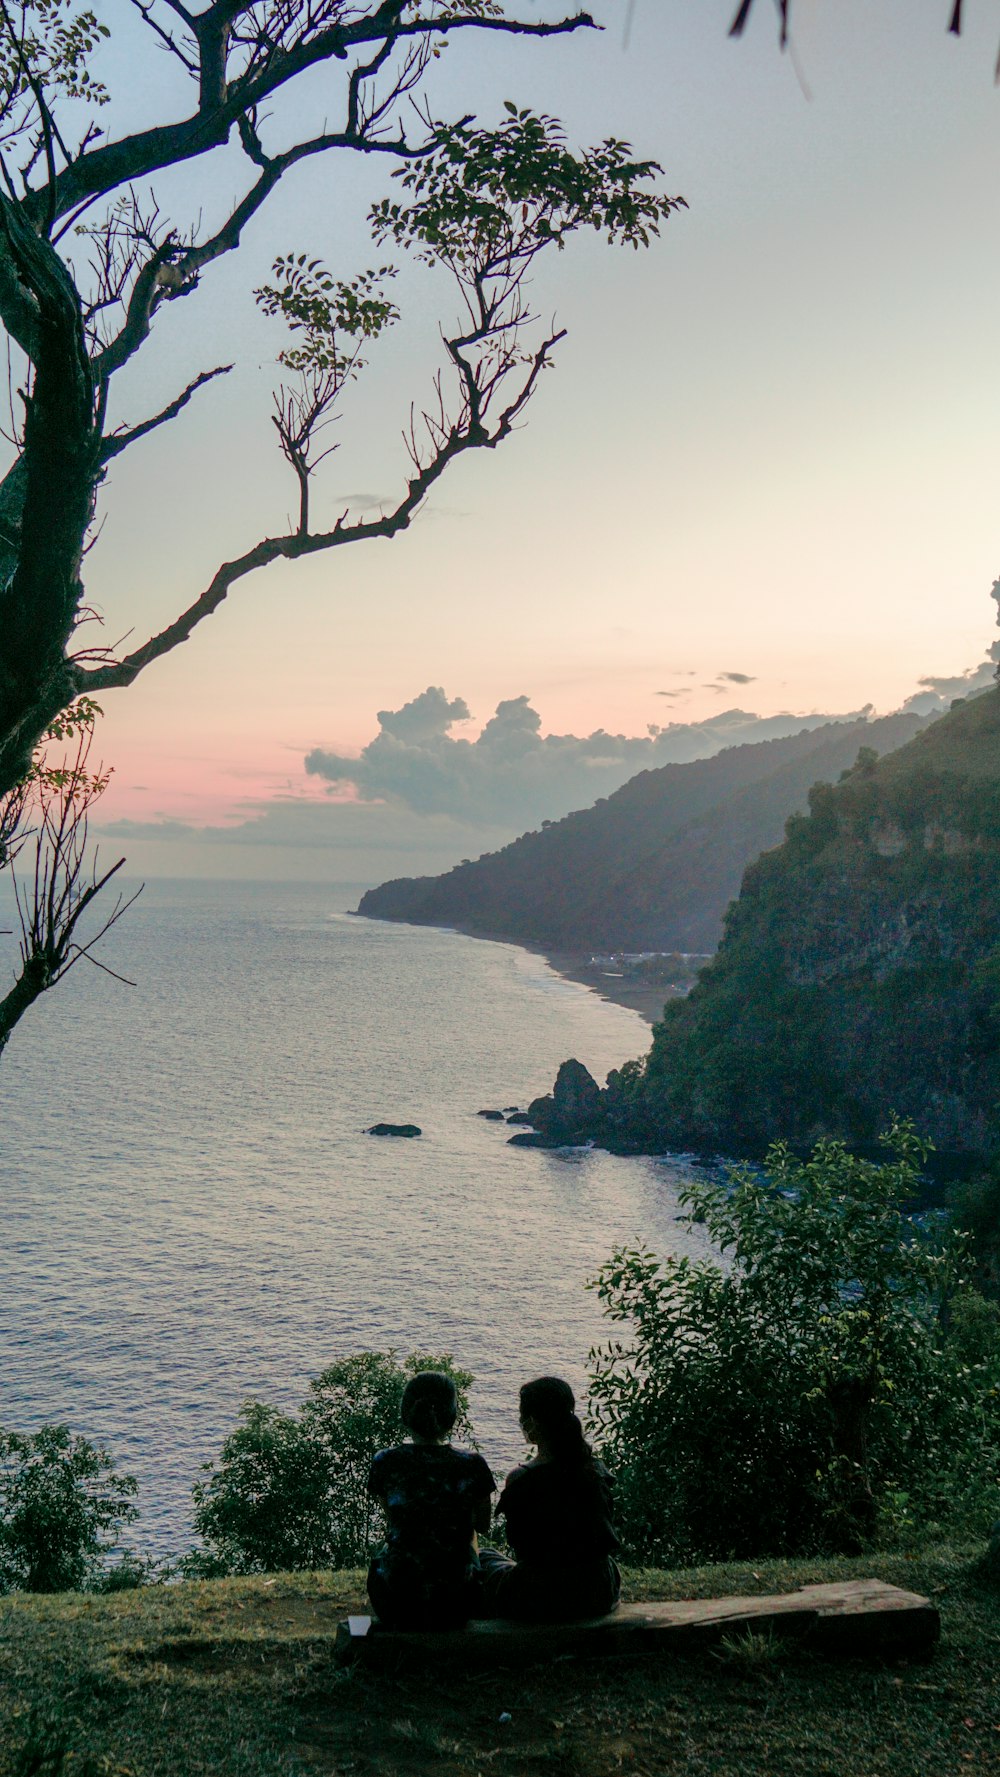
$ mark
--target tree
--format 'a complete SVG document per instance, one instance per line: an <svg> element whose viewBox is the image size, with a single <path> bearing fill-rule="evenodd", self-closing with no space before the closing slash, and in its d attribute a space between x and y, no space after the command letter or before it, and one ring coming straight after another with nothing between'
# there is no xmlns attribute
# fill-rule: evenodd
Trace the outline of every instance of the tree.
<svg viewBox="0 0 1000 1777"><path fill-rule="evenodd" d="M459 1410L456 1433L467 1442L472 1438L467 1404L472 1375L456 1367L450 1357L413 1352L400 1363L395 1353L361 1352L333 1364L312 1381L299 1413L291 1416L255 1399L244 1404L240 1424L225 1440L217 1465L206 1464L206 1479L193 1486L195 1527L204 1544L184 1563L191 1573L221 1574L356 1566L368 1560L377 1538L381 1513L366 1486L374 1453L398 1441L401 1428L399 1414L404 1389L411 1376L426 1370L446 1371L457 1387Z"/></svg>
<svg viewBox="0 0 1000 1777"><path fill-rule="evenodd" d="M839 1141L822 1140L805 1162L777 1143L760 1169L734 1168L726 1182L693 1182L681 1195L690 1221L702 1223L726 1263L619 1250L594 1284L610 1318L629 1331L595 1353L591 1396L602 1454L616 1473L619 1512L627 1547L635 1559L670 1565L748 1556L856 1549L878 1534L945 1522L980 1534L996 1518L1000 1326L995 1308L976 1294L966 1239L933 1216L915 1219L907 1210L917 1194L927 1149L904 1121L888 1131L886 1163L855 1158Z"/></svg>
<svg viewBox="0 0 1000 1777"><path fill-rule="evenodd" d="M537 336L524 282L537 259L581 228L597 229L613 242L645 246L679 202L653 189L658 167L615 139L574 154L555 119L508 105L498 127L435 119L420 91L429 62L461 31L542 39L593 27L585 12L546 23L509 16L506 0L216 0L197 13L183 0L133 0L155 47L176 60L197 91L192 108L120 138L105 138L97 117L110 96L90 64L108 28L74 0L0 0L0 320L24 369L14 460L0 487L0 795L19 783L47 726L76 698L131 684L146 667L182 643L244 577L267 565L406 530L427 493L460 453L499 446L522 414L562 332ZM75 632L87 616L82 583L84 556L109 464L181 414L193 397L233 367L217 364L190 377L161 411L129 423L116 418L116 377L145 348L162 307L197 293L213 263L238 252L243 234L298 165L342 153L385 156L400 186L369 213L373 242L451 271L461 296L461 320L444 337L444 366L426 410L410 426L411 474L394 505L374 520L315 524L309 489L323 456L322 433L377 337L397 320L389 262L341 279L308 251L282 254L256 300L292 330L273 416L280 448L296 479L300 510L290 534L257 538L218 571L167 628L124 654L76 647ZM242 196L216 225L182 226L165 218L156 200L155 175L220 153L237 141L247 170ZM280 103L318 66L327 71L340 122L315 135L281 140ZM415 126L400 121L404 99Z"/></svg>
<svg viewBox="0 0 1000 1777"><path fill-rule="evenodd" d="M131 1502L138 1489L134 1477L119 1474L108 1451L58 1425L48 1425L27 1436L0 1429L0 1593L16 1590L47 1593L80 1588L100 1576L104 1556L114 1548L120 1529L135 1520L137 1513Z"/></svg>
<svg viewBox="0 0 1000 1777"><path fill-rule="evenodd" d="M0 802L0 868L10 868L14 875L14 892L20 931L20 968L10 989L0 1000L0 1057L19 1021L41 995L56 984L81 960L87 959L109 974L116 974L94 956L95 948L141 892L119 898L96 930L84 932L86 914L126 861L122 858L101 873L97 853L88 856L89 811L107 788L111 773L90 768L90 755L98 706L83 698L51 722L29 773ZM54 761L48 743L68 744L69 751ZM29 869L19 876L15 865L24 852L30 858Z"/></svg>

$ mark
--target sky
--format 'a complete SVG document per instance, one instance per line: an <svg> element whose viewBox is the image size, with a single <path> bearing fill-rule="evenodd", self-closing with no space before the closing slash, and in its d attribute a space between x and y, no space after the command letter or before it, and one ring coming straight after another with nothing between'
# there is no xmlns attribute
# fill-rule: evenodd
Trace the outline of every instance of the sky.
<svg viewBox="0 0 1000 1777"><path fill-rule="evenodd" d="M353 881L444 867L592 797L679 746L713 750L730 710L767 718L891 711L940 678L945 702L983 662L996 633L990 586L1000 572L1000 333L996 321L1000 243L995 214L1000 156L999 7L970 6L962 39L947 36L948 0L794 0L792 55L778 53L774 8L759 0L741 42L727 39L734 0L637 0L594 7L606 29L542 42L466 35L433 65L434 111L497 119L507 98L560 114L578 144L621 135L662 164L664 189L687 200L648 253L612 250L591 236L540 263L531 293L539 315L569 329L522 428L500 449L455 463L408 534L269 569L244 583L190 641L105 702L99 747L115 773L101 814L106 838L139 874L296 875ZM192 600L220 562L288 522L293 493L268 420L281 330L258 314L252 296L279 251L309 250L346 276L374 262L363 219L369 203L389 189L385 164L344 157L301 167L234 257L209 271L198 293L160 314L151 346L121 380L116 418L134 423L207 365L235 359L235 371L112 469L100 539L87 559L87 598L105 617L100 640L134 646ZM348 400L316 498L320 520L393 498L407 474L400 431L430 391L455 298L440 277L406 265L393 292L403 314ZM103 0L111 38L103 54L115 132L169 114L186 95L125 0ZM219 215L246 176L238 154L228 152L162 182L161 204L180 219ZM277 131L337 112L340 68L317 71ZM548 0L523 0L524 17L557 17Z"/></svg>

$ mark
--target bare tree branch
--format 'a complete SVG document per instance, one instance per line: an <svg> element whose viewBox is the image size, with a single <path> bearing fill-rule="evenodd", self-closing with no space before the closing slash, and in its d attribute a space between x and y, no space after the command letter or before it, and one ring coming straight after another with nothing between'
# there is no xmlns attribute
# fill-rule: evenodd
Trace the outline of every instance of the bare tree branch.
<svg viewBox="0 0 1000 1777"><path fill-rule="evenodd" d="M419 156L426 148L411 146L404 138L371 140L343 131L324 133L271 157L265 156L258 142L253 157L262 170L260 177L213 236L203 242L184 246L169 235L157 246L135 280L122 329L93 360L93 372L98 383L103 384L136 354L149 336L154 316L161 304L192 292L205 266L239 248L244 228L266 202L286 172L306 159L341 147L403 159ZM244 125L250 140L252 125Z"/></svg>
<svg viewBox="0 0 1000 1777"><path fill-rule="evenodd" d="M88 814L108 783L108 774L88 768L93 732L93 718L84 718L80 727L70 724L65 731L67 738L76 737L75 753L61 766L38 764L28 781L0 806L0 832L14 818L21 829L5 860L14 865L14 889L20 927L20 969L11 988L0 1001L0 1056L18 1022L39 997L60 981L79 960L87 959L124 982L126 978L99 961L92 952L142 892L118 900L96 931L83 941L78 936L83 918L126 860L120 859L108 870L99 872L97 854L88 862ZM15 859L33 839L33 863L24 879L18 876Z"/></svg>
<svg viewBox="0 0 1000 1777"><path fill-rule="evenodd" d="M196 56L189 53L179 44L170 31L160 24L156 17L154 0L130 0L142 17L144 22L155 34L164 48L181 62L188 73L197 76L198 64ZM190 16L174 5L171 10L179 11L189 28L192 22Z"/></svg>
<svg viewBox="0 0 1000 1777"><path fill-rule="evenodd" d="M323 370L316 367L304 374L299 390L289 390L283 386L275 393L273 419L282 452L297 478L299 493L298 535L308 534L310 479L316 468L337 447L329 446L316 457L313 453L317 437L331 422L331 410L339 394L343 379L337 368Z"/></svg>
<svg viewBox="0 0 1000 1777"><path fill-rule="evenodd" d="M346 61L352 50L383 41L387 33L395 40L441 37L463 28L540 38L597 28L591 15L583 12L554 23L479 17L416 19L399 24L397 7L382 6L366 18L345 26L333 25L304 39L260 72L227 83L222 58L233 7L216 5L191 19L201 51L201 88L198 109L187 119L154 127L90 149L58 172L54 200L45 187L34 190L26 200L34 218L42 218L50 208L57 218L85 199L108 194L131 181L137 182L166 167L177 165L225 144L240 115L259 106L308 69L333 59ZM249 10L242 2L235 12Z"/></svg>
<svg viewBox="0 0 1000 1777"><path fill-rule="evenodd" d="M159 303L168 294L171 260L177 249L174 237L169 235L156 245L136 277L126 307L124 322L119 332L92 360L92 372L96 384L102 385L137 352L149 336L152 318Z"/></svg>
<svg viewBox="0 0 1000 1777"><path fill-rule="evenodd" d="M654 166L632 161L623 143L609 142L578 160L568 154L558 125L513 108L499 134L459 125L435 131L430 158L404 171L401 182L417 199L411 208L384 201L373 209L374 237L411 245L429 262L451 266L471 322L444 342L460 388L457 413L449 419L438 383L438 412L424 414L422 442L411 425L408 445L415 472L392 512L349 524L344 513L331 531L310 530L309 495L313 443L341 388L354 372L361 341L390 323L395 311L380 292L378 274L364 273L350 285L336 283L318 262L288 256L274 264L279 283L257 292L267 311L283 313L304 343L282 353L284 363L306 375L300 394L279 393L274 420L284 455L298 478L299 523L289 536L263 538L239 558L221 565L205 591L175 622L118 662L104 662L75 678L76 689L92 691L130 684L146 666L180 646L245 576L279 559L290 560L360 541L393 536L408 527L428 491L455 457L471 449L494 448L510 435L563 331L551 333L534 352L526 350L521 335L530 318L522 294L523 281L536 256L582 225L618 230L625 239L642 242L676 206L677 201L642 192L636 185ZM337 343L340 331L356 342L348 353Z"/></svg>
<svg viewBox="0 0 1000 1777"><path fill-rule="evenodd" d="M199 99L191 114L109 142L89 123L75 154L46 122L48 87L24 88L9 129L0 115L0 155L20 130L30 175L24 197L0 197L0 319L28 358L22 452L0 485L0 792L18 782L47 723L82 689L130 683L149 663L175 648L256 567L402 531L452 459L468 449L495 448L516 424L559 333L528 354L519 335L531 319L517 292L534 254L579 226L597 227L610 239L644 245L672 204L640 189L655 168L615 140L574 159L552 120L506 106L510 121L495 132L439 123L417 105L426 134L412 142L398 118L398 103L415 88L442 38L469 28L540 39L593 27L588 12L547 23L506 17L478 0L354 0L215 0L197 14L182 0L133 0L159 40L199 81ZM315 447L362 340L371 339L396 311L373 288L391 266L336 285L326 275L296 311L292 265L316 266L306 255L284 256L285 290L270 293L301 341L280 356L306 379L298 393L280 390L274 417L281 447L298 483L298 519L292 535L263 538L235 560L223 563L201 595L165 630L117 661L100 650L74 656L71 637L84 599L80 569L105 468L130 445L176 418L197 391L230 366L195 375L159 413L106 434L111 380L145 345L160 305L193 292L208 265L239 248L245 230L295 165L339 149L389 156L417 204L377 203L368 216L377 241L392 235L421 259L453 269L469 322L444 342L460 393L450 417L442 392L408 440L415 470L394 509L376 519L313 529L310 478L327 453ZM206 235L162 224L155 201L141 196L145 178L226 145L235 129L255 176L227 216ZM262 107L306 69L344 61L346 110L341 127L274 149ZM63 60L39 41L6 50L71 97L88 92L86 59L103 29L86 10L74 20L82 33ZM69 247L56 251L71 229L91 240L90 272L77 285ZM324 314L355 341L350 352L324 345L312 323ZM112 201L104 221L92 226L81 219L101 197ZM0 33L11 39L13 0L0 0ZM427 220L430 188L445 228L441 238ZM465 155L474 156L475 195L467 188ZM497 190L492 145L506 156ZM432 167L431 187L407 182ZM31 114L39 132L24 134Z"/></svg>
<svg viewBox="0 0 1000 1777"><path fill-rule="evenodd" d="M27 839L26 820L30 796L30 785L24 780L5 796L0 799L0 870L10 868Z"/></svg>
<svg viewBox="0 0 1000 1777"><path fill-rule="evenodd" d="M175 622L118 662L74 673L75 691L90 694L105 689L130 685L146 667L189 639L197 626L221 606L232 587L250 574L280 559L295 560L348 544L380 538L389 539L408 528L429 491L456 457L472 449L494 449L510 434L564 330L547 338L532 356L527 377L491 432L468 407L464 420L443 428L439 437L433 438L431 455L418 464L404 495L391 512L376 519L348 524L343 516L331 531L265 538L233 561L222 564L203 593ZM456 356L465 341L449 342L449 354L454 346Z"/></svg>
<svg viewBox="0 0 1000 1777"><path fill-rule="evenodd" d="M226 364L201 373L160 412L129 430L109 435L104 438L100 452L101 462L106 463L126 450L134 443L157 428L176 418L197 391L218 377L229 373L233 368L233 364Z"/></svg>

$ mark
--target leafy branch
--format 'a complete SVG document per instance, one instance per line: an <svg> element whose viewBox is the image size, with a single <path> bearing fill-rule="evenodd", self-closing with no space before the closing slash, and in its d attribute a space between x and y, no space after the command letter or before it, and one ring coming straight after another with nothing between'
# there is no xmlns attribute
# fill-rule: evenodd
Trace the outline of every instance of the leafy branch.
<svg viewBox="0 0 1000 1777"><path fill-rule="evenodd" d="M287 253L274 264L275 281L256 292L264 313L286 321L296 342L281 351L278 361L299 373L299 388L278 390L273 417L281 448L298 481L299 514L291 535L265 537L233 561L222 564L208 586L175 622L119 661L75 672L74 689L91 693L132 683L141 671L190 637L197 625L219 608L233 586L261 567L362 541L392 537L409 526L427 495L456 457L473 449L494 449L511 435L565 331L555 329L538 341L527 299L527 278L538 257L583 228L599 230L614 244L646 245L684 200L663 196L650 186L660 170L654 162L633 160L628 144L613 139L574 156L557 122L508 105L506 120L493 132L470 124L432 125L428 154L397 173L412 203L383 201L372 208L369 219L377 245L389 240L423 264L448 271L456 281L464 312L461 324L444 338L447 366L455 373L455 393L447 393L441 372L435 379L433 403L411 419L405 438L413 472L395 505L376 519L349 522L346 511L328 529L311 528L310 479L331 448L314 454L316 439L333 417L339 394L364 368L364 351L398 316L382 285L394 273L388 264L346 282L334 279L318 259Z"/></svg>
<svg viewBox="0 0 1000 1777"><path fill-rule="evenodd" d="M553 326L540 340L528 300L526 277L538 254L583 226L634 248L648 243L679 201L656 194L657 167L614 138L576 156L554 120L509 105L499 129L436 121L418 95L424 73L458 33L471 30L541 41L595 28L586 11L547 21L513 15L507 0L210 0L197 12L184 0L134 0L155 45L178 59L197 91L193 102L118 138L99 122L107 96L91 65L105 32L95 13L66 0L0 0L0 323L26 362L18 456L0 487L0 790L15 793L49 722L79 695L131 683L146 666L183 642L245 576L271 562L402 532L454 458L469 449L494 448L512 433L563 333ZM165 304L195 296L211 267L232 253L298 166L343 152L387 156L403 182L399 200L373 207L372 234L455 276L462 299L461 322L444 330L444 364L404 434L413 469L394 503L369 523L318 519L316 474L334 447L328 433L347 389L363 371L374 340L399 317L385 290L391 267L337 279L314 252L283 256L257 299L290 330L272 414L279 445L298 485L298 512L290 535L261 537L221 566L172 623L120 658L111 650L74 652L73 635L85 608L84 571L108 464L177 417L231 366L193 367L158 412L122 418L113 413L118 374L145 348ZM176 222L162 214L152 183L157 174L238 146L245 181L222 220ZM294 129L294 83L321 67L342 78L340 111L314 135Z"/></svg>

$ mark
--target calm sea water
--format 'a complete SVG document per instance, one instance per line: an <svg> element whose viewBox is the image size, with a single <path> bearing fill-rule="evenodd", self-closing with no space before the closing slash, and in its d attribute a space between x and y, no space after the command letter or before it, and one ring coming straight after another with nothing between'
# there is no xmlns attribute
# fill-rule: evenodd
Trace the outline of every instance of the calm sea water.
<svg viewBox="0 0 1000 1777"><path fill-rule="evenodd" d="M675 1221L684 1160L627 1160L582 1150L553 1153L508 1148L506 1128L477 1118L478 1108L524 1103L550 1084L560 1059L576 1054L597 1075L648 1046L648 1027L516 948L349 917L358 889L305 886L152 883L100 954L138 985L124 988L84 963L26 1018L0 1067L0 1159L4 1235L0 1257L0 1424L23 1431L56 1419L105 1442L141 1482L139 1544L162 1553L189 1545L190 1486L251 1394L290 1407L324 1364L362 1348L450 1351L476 1375L472 1409L484 1454L499 1469L520 1456L515 1407L518 1382L542 1369L563 1372L584 1392L588 1348L607 1331L587 1282L616 1242L646 1242L659 1251L703 1250L700 1236ZM419 1123L420 1141L376 1140L362 1130L377 1119ZM8 973L11 939L0 939L0 971Z"/></svg>

